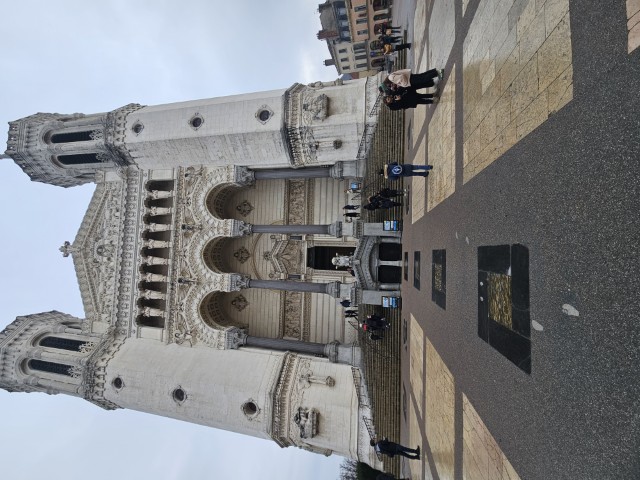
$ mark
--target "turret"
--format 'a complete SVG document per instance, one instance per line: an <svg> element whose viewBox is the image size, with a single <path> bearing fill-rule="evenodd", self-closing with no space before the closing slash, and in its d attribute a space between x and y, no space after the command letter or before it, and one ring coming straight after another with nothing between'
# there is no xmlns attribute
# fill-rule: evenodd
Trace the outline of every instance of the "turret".
<svg viewBox="0 0 640 480"><path fill-rule="evenodd" d="M82 331L80 319L61 312L53 311L19 317L0 333L0 388L14 392L44 392L50 394L64 393L75 396L83 396L83 372L88 358L95 347L97 339Z"/></svg>

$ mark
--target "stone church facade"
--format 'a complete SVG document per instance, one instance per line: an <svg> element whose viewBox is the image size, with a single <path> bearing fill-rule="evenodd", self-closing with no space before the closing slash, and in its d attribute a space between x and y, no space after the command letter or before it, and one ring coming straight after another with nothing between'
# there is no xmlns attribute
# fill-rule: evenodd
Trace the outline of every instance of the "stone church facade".
<svg viewBox="0 0 640 480"><path fill-rule="evenodd" d="M76 238L60 248L74 263L85 312L83 320L57 311L20 316L0 334L0 386L7 391L61 393L81 397L105 409L129 408L272 440L283 447L292 446L327 455L334 453L380 466L370 446L371 414L355 332L345 321L340 301L379 303L382 293L397 295L397 284L382 284L371 261L379 244L400 242L394 232L383 232L381 225L342 221L342 207L353 200L348 184L363 176L368 136L376 126L372 111L377 95L376 78L364 80L296 85L288 89L156 106L129 105L111 112L87 115L36 114L10 123L7 153L33 180L66 187L95 182L96 188ZM347 259L345 266L335 268L332 257Z"/></svg>

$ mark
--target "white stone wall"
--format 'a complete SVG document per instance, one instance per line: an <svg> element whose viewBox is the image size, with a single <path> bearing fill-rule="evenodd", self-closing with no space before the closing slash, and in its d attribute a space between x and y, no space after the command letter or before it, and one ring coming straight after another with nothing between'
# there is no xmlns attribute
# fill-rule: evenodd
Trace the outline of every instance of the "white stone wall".
<svg viewBox="0 0 640 480"><path fill-rule="evenodd" d="M124 344L107 366L105 398L122 407L263 438L270 438L268 433L271 422L272 401L270 394L278 375L284 352L237 350L217 350L205 347L183 347L173 344L167 345L149 340L130 338ZM252 419L247 418L241 408L244 403L251 400L259 407L259 413ZM186 392L187 398L181 405L173 399L172 392L179 386ZM122 378L124 387L118 390L111 384L116 377Z"/></svg>
<svg viewBox="0 0 640 480"><path fill-rule="evenodd" d="M283 122L282 111L284 90L273 91L223 97L146 107L134 112L127 118L125 144L137 164L143 168L166 168L176 166L205 165L280 166L288 166L289 162L281 130ZM256 117L256 113L265 107L274 114L264 125ZM188 124L193 115L200 115L204 121L197 131ZM130 129L138 122L145 126L138 135Z"/></svg>

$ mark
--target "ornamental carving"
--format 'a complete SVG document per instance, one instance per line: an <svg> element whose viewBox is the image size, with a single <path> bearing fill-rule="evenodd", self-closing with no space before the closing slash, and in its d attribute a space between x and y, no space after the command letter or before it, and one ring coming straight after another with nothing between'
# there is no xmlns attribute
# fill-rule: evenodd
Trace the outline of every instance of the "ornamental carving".
<svg viewBox="0 0 640 480"><path fill-rule="evenodd" d="M249 304L249 303L246 298L242 295L238 295L231 301L231 305L237 310L239 311L243 311Z"/></svg>
<svg viewBox="0 0 640 480"><path fill-rule="evenodd" d="M303 321L302 314L302 310L303 294L300 292L285 292L284 301L284 305L282 309L284 328L283 337L288 338L301 339L301 322Z"/></svg>
<svg viewBox="0 0 640 480"><path fill-rule="evenodd" d="M288 224L306 224L306 180L289 180L287 183L287 187L285 190L285 217Z"/></svg>
<svg viewBox="0 0 640 480"><path fill-rule="evenodd" d="M299 427L299 434L301 439L313 438L318 432L318 425L319 415L317 410L313 408L309 409L307 408L299 407L293 418L294 423Z"/></svg>
<svg viewBox="0 0 640 480"><path fill-rule="evenodd" d="M324 94L317 94L306 91L303 95L302 116L305 124L310 124L314 121L323 121L328 115L329 98Z"/></svg>
<svg viewBox="0 0 640 480"><path fill-rule="evenodd" d="M254 208L249 201L245 200L236 206L236 210L244 217L245 217L250 214L253 210Z"/></svg>
<svg viewBox="0 0 640 480"><path fill-rule="evenodd" d="M244 264L251 256L250 252L243 246L241 246L238 250L234 252L234 258L235 258L242 264Z"/></svg>

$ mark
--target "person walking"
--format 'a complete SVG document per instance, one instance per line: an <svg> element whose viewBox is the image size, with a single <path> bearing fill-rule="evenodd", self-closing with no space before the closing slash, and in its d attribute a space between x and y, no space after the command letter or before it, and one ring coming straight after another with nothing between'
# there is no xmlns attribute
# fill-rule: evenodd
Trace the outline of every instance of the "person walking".
<svg viewBox="0 0 640 480"><path fill-rule="evenodd" d="M420 459L420 445L415 449L409 448L397 443L389 441L385 436L381 440L377 441L374 439L370 440L370 445L374 447L375 451L393 458L396 455L400 455L410 459Z"/></svg>
<svg viewBox="0 0 640 480"><path fill-rule="evenodd" d="M378 192L374 197L393 198L393 197L404 196L406 191L394 189L388 188L386 187Z"/></svg>
<svg viewBox="0 0 640 480"><path fill-rule="evenodd" d="M383 46L383 52L385 55L389 55L395 52L397 52L406 49L410 49L411 47L411 43L403 43L395 45L390 44L386 42Z"/></svg>
<svg viewBox="0 0 640 480"><path fill-rule="evenodd" d="M396 93L384 97L383 102L390 110L402 110L411 108L415 108L420 105L432 104L437 97L437 95L420 93L412 89L408 89L401 93Z"/></svg>
<svg viewBox="0 0 640 480"><path fill-rule="evenodd" d="M416 89L427 88L433 87L442 80L444 74L444 70L433 69L417 74L413 74L410 69L403 69L390 73L383 83L387 84L390 83L400 87Z"/></svg>
<svg viewBox="0 0 640 480"><path fill-rule="evenodd" d="M433 166L429 165L401 164L395 162L386 165L383 169L379 171L380 174L391 180L397 180L402 177L419 176L427 177L429 174L429 170L433 170Z"/></svg>
<svg viewBox="0 0 640 480"><path fill-rule="evenodd" d="M375 314L367 316L363 323L367 327L366 330L371 331L387 330L390 326L390 324L385 318Z"/></svg>

